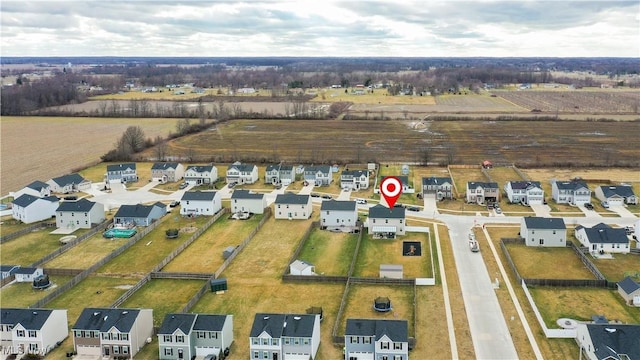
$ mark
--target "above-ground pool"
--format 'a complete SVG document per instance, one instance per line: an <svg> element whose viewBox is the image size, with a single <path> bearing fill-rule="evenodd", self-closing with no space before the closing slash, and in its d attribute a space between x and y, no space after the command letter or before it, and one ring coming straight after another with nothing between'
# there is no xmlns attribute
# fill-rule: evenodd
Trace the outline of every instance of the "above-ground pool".
<svg viewBox="0 0 640 360"><path fill-rule="evenodd" d="M136 234L138 230L132 229L109 229L103 233L103 237L108 238L129 238Z"/></svg>

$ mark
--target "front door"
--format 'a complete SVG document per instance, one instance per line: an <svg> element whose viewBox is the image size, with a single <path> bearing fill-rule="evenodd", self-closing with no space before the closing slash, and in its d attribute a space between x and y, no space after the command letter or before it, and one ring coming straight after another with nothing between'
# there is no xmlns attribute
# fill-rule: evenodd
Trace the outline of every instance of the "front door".
<svg viewBox="0 0 640 360"><path fill-rule="evenodd" d="M183 349L178 349L178 359L182 359L184 358Z"/></svg>
<svg viewBox="0 0 640 360"><path fill-rule="evenodd" d="M278 353L273 352L275 353L271 354L273 355L272 358L272 360L278 360Z"/></svg>

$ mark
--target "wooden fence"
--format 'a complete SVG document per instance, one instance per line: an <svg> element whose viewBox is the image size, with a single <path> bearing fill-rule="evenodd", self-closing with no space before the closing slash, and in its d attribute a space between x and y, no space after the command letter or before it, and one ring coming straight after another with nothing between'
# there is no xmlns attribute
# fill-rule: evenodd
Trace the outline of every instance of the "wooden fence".
<svg viewBox="0 0 640 360"><path fill-rule="evenodd" d="M51 268L43 268L43 272L48 275L55 276L75 276L83 272L85 270L81 269L73 269Z"/></svg>
<svg viewBox="0 0 640 360"><path fill-rule="evenodd" d="M514 164L512 167L515 172L520 176L523 181L530 181L529 177L517 167Z"/></svg>
<svg viewBox="0 0 640 360"><path fill-rule="evenodd" d="M15 276L13 273L5 278L0 280L0 288L3 287L11 282L15 280Z"/></svg>
<svg viewBox="0 0 640 360"><path fill-rule="evenodd" d="M48 227L56 227L56 222L39 222L41 223L34 224L17 231L0 237L0 244L4 243L17 238L21 236L29 233L35 230Z"/></svg>
<svg viewBox="0 0 640 360"><path fill-rule="evenodd" d="M319 222L312 222L302 236L294 252L289 260L288 264L292 263L297 259L305 244L310 235L314 228L319 228ZM284 281L284 276L288 274L290 270L288 266L286 266L282 275Z"/></svg>
<svg viewBox="0 0 640 360"><path fill-rule="evenodd" d="M179 279L202 280L207 280L211 278L214 274L210 273L200 273L166 272L152 272L150 274L152 279Z"/></svg>

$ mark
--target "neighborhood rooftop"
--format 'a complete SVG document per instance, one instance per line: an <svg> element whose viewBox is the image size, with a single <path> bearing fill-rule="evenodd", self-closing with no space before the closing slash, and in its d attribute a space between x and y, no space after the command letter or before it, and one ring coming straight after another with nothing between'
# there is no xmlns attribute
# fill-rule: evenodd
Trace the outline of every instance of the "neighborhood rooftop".
<svg viewBox="0 0 640 360"><path fill-rule="evenodd" d="M243 190L239 189L232 192L231 199L262 199L265 195L261 193L254 193L248 190Z"/></svg>
<svg viewBox="0 0 640 360"><path fill-rule="evenodd" d="M293 194L286 193L288 194L278 194L275 201L276 204L307 204L309 199L309 195L305 195Z"/></svg>
<svg viewBox="0 0 640 360"><path fill-rule="evenodd" d="M595 354L598 359L636 359L640 358L640 325L597 324L586 324L587 328L595 350ZM625 353L626 357L618 356Z"/></svg>
<svg viewBox="0 0 640 360"><path fill-rule="evenodd" d="M345 335L350 336L375 336L375 340L379 340L386 335L391 340L395 342L408 342L408 323L406 320L366 319L347 319Z"/></svg>
<svg viewBox="0 0 640 360"><path fill-rule="evenodd" d="M235 163L230 165L229 165L228 169L232 169L234 168L241 172L252 172L255 167L255 165L251 164L247 164Z"/></svg>
<svg viewBox="0 0 640 360"><path fill-rule="evenodd" d="M640 283L635 282L629 275L622 280L619 283L618 281L618 285L626 294L630 294L640 289Z"/></svg>
<svg viewBox="0 0 640 360"><path fill-rule="evenodd" d="M561 190L576 190L582 188L588 188L587 184L583 180L579 180L575 179L574 180L566 181L556 181L555 183L557 188Z"/></svg>
<svg viewBox="0 0 640 360"><path fill-rule="evenodd" d="M622 228L613 228L605 224L601 223L591 228L588 228L581 225L577 226L576 230L584 229L585 234L587 237L590 243L625 244L627 244L629 241L626 234L626 230Z"/></svg>
<svg viewBox="0 0 640 360"><path fill-rule="evenodd" d="M217 192L213 191L188 191L183 194L181 200L203 201L209 201L213 200Z"/></svg>
<svg viewBox="0 0 640 360"><path fill-rule="evenodd" d="M321 211L328 211L332 210L341 211L352 211L356 210L356 201L345 201L329 200L327 201L323 201L321 205Z"/></svg>
<svg viewBox="0 0 640 360"><path fill-rule="evenodd" d="M605 185L600 187L605 197L608 198L617 195L625 198L630 197L635 195L631 186L622 185L616 186L611 186Z"/></svg>
<svg viewBox="0 0 640 360"><path fill-rule="evenodd" d="M541 185L539 181L510 181L511 187L513 189L527 189L533 186L541 189Z"/></svg>
<svg viewBox="0 0 640 360"><path fill-rule="evenodd" d="M28 194L24 194L19 197L13 200L13 204L22 207L26 207L37 200L41 199L41 198L34 196ZM50 196L48 197L42 198L43 199L52 202L56 202L60 199L54 196Z"/></svg>
<svg viewBox="0 0 640 360"><path fill-rule="evenodd" d="M61 186L64 186L72 184L80 184L86 181L82 176L77 173L72 173L74 174L69 174L58 177L52 179L55 183Z"/></svg>
<svg viewBox="0 0 640 360"><path fill-rule="evenodd" d="M162 163L155 163L153 164L151 169L154 170L162 170L175 169L178 167L179 163L175 162L166 162Z"/></svg>
<svg viewBox="0 0 640 360"><path fill-rule="evenodd" d="M253 326L249 337L257 337L265 331L273 338L288 337L309 337L313 336L314 324L318 315L302 314L273 314L257 313L255 316Z"/></svg>
<svg viewBox="0 0 640 360"><path fill-rule="evenodd" d="M40 191L41 189L50 187L49 186L49 185L41 181L37 180L36 180L26 186L28 188L29 188Z"/></svg>
<svg viewBox="0 0 640 360"><path fill-rule="evenodd" d="M532 217L524 217L525 223L528 229L535 229L566 230L566 226L562 218L554 218Z"/></svg>
<svg viewBox="0 0 640 360"><path fill-rule="evenodd" d="M220 331L222 330L227 319L227 315L211 314L198 314L194 325L193 330L200 331Z"/></svg>
<svg viewBox="0 0 640 360"><path fill-rule="evenodd" d="M441 185L445 183L449 183L450 184L452 183L451 178L447 177L423 177L422 180L423 185Z"/></svg>
<svg viewBox="0 0 640 360"><path fill-rule="evenodd" d="M144 205L140 204L132 205L123 205L120 207L115 215L115 217L141 218L147 217L155 206L159 206L165 209L166 205L159 202L151 205Z"/></svg>
<svg viewBox="0 0 640 360"><path fill-rule="evenodd" d="M389 208L382 205L378 204L369 208L369 218L394 218L405 219L405 207L397 207Z"/></svg>
<svg viewBox="0 0 640 360"><path fill-rule="evenodd" d="M52 309L33 309L11 308L2 308L0 315L0 323L4 325L10 325L14 326L18 324L22 325L27 330L40 330L52 312Z"/></svg>
<svg viewBox="0 0 640 360"><path fill-rule="evenodd" d="M496 189L498 188L498 184L495 182L478 182L470 181L469 183L468 181L468 186L470 189L480 187L484 189L492 189L490 188Z"/></svg>
<svg viewBox="0 0 640 360"><path fill-rule="evenodd" d="M160 328L158 331L158 334L163 334L168 335L173 334L176 330L180 329L183 334L189 334L192 328L196 318L196 314L189 314L181 313L179 314L167 314L164 319Z"/></svg>
<svg viewBox="0 0 640 360"><path fill-rule="evenodd" d="M208 172L212 172L213 168L213 165L191 165L186 168L186 171L192 170L198 173Z"/></svg>
<svg viewBox="0 0 640 360"><path fill-rule="evenodd" d="M68 211L87 212L91 210L95 204L95 202L90 201L84 198L82 198L75 201L65 201L61 202L56 211L60 212L63 211Z"/></svg>
<svg viewBox="0 0 640 360"><path fill-rule="evenodd" d="M139 313L139 309L102 308L85 308L81 314L72 329L87 330L96 330L102 332L108 332L114 327L121 332L129 332L131 329Z"/></svg>
<svg viewBox="0 0 640 360"><path fill-rule="evenodd" d="M120 164L115 164L107 165L107 171L110 172L120 171L129 170L136 170L136 164L134 163L124 163Z"/></svg>

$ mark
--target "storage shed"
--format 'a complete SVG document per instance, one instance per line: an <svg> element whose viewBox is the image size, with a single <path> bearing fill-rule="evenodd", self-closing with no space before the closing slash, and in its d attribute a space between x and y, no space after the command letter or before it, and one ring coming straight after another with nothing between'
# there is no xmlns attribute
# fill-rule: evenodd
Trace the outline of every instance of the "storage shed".
<svg viewBox="0 0 640 360"><path fill-rule="evenodd" d="M229 246L223 250L223 257L225 260L229 258L235 250L238 247L236 246Z"/></svg>
<svg viewBox="0 0 640 360"><path fill-rule="evenodd" d="M227 286L227 279L225 278L218 278L220 279L216 279L210 280L211 291L213 292L226 291L228 287Z"/></svg>

